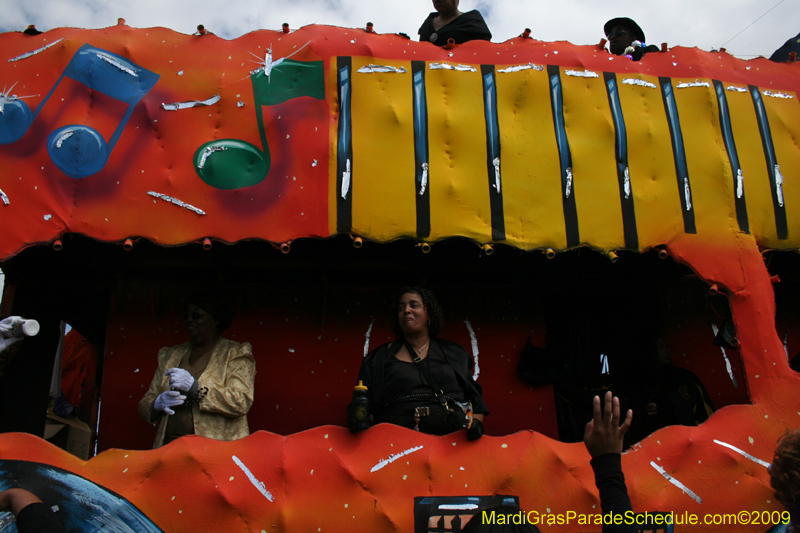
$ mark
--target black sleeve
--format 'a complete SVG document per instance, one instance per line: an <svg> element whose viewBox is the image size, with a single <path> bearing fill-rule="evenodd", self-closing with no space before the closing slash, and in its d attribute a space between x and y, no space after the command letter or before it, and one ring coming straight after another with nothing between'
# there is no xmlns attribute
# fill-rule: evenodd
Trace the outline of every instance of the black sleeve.
<svg viewBox="0 0 800 533"><path fill-rule="evenodd" d="M466 350L459 344L454 342L437 339L437 341L446 355L448 361L466 385L465 396L472 404L473 412L477 414L489 415L489 410L482 397L482 389L481 385L472 379L472 374L469 367L472 363L472 358Z"/></svg>
<svg viewBox="0 0 800 533"><path fill-rule="evenodd" d="M621 467L621 454L610 453L593 458L590 463L595 475L595 482L600 494L601 508L603 514L613 513L614 516L620 515L625 517L627 513L632 513L632 507L625 483L625 479ZM602 533L637 533L638 529L635 524L603 524Z"/></svg>
<svg viewBox="0 0 800 533"><path fill-rule="evenodd" d="M472 379L471 375L468 376L469 384L473 390L471 396L470 401L471 401L474 413L488 415L489 411L488 407L482 397L482 389L481 385Z"/></svg>
<svg viewBox="0 0 800 533"><path fill-rule="evenodd" d="M469 22L464 32L468 33L468 40L482 40L491 41L492 35L485 21L479 11L473 10L461 16L467 17L465 22Z"/></svg>
<svg viewBox="0 0 800 533"><path fill-rule="evenodd" d="M436 13L431 13L426 19L421 26L418 31L419 37L419 42L428 42L433 31L433 27L432 22L433 18L438 14Z"/></svg>
<svg viewBox="0 0 800 533"><path fill-rule="evenodd" d="M634 61L640 61L646 53L659 52L660 48L655 45L647 45L649 46L639 48L632 53L632 57Z"/></svg>
<svg viewBox="0 0 800 533"><path fill-rule="evenodd" d="M25 506L16 517L17 529L19 533L66 533L65 527L59 520L54 512L45 504L38 502Z"/></svg>

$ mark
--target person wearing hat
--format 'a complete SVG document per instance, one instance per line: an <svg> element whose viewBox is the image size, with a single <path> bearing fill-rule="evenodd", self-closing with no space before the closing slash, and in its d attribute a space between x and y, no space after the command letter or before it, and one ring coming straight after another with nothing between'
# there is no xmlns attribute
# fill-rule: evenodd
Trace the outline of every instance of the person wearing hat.
<svg viewBox="0 0 800 533"><path fill-rule="evenodd" d="M646 45L645 40L645 35L643 31L636 22L629 18L623 17L619 17L610 20L604 24L604 31L609 43L609 49L612 54L617 55L623 55L635 61L640 61L646 53L659 51L658 47L654 45Z"/></svg>

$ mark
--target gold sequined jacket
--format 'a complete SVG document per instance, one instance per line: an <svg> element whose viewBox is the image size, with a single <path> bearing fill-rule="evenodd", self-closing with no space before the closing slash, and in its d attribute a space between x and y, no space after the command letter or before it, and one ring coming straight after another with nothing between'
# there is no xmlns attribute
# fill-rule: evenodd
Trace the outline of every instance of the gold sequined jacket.
<svg viewBox="0 0 800 533"><path fill-rule="evenodd" d="M227 441L239 439L250 435L246 415L253 402L255 363L250 343L241 343L221 338L214 348L207 366L198 379L199 387L209 389L200 402L193 405L194 434L214 439ZM166 369L179 366L183 358L188 355L191 348L190 342L176 346L161 348L158 355L158 368L147 392L138 404L139 414L148 422L153 423L151 419L153 404L158 395L169 389L169 378L163 375ZM167 424L168 416L163 413L156 421L158 425L154 448L163 445Z"/></svg>

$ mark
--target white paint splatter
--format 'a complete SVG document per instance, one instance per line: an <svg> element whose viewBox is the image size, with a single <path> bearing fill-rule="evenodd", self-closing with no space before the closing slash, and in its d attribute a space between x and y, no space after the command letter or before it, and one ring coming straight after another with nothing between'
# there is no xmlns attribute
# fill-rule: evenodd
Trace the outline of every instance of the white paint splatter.
<svg viewBox="0 0 800 533"><path fill-rule="evenodd" d="M245 474L254 486L268 501L273 502L274 498L270 492L266 490L264 483L256 479L252 473L235 454L232 458L233 460Z"/></svg>
<svg viewBox="0 0 800 533"><path fill-rule="evenodd" d="M438 509L443 510L473 510L478 509L478 505L474 504L443 504L439 505Z"/></svg>
<svg viewBox="0 0 800 533"><path fill-rule="evenodd" d="M9 59L8 62L13 62L30 57L39 53L55 45L63 40L63 38L61 38L51 43L33 51L25 53L21 55L14 58Z"/></svg>
<svg viewBox="0 0 800 533"><path fill-rule="evenodd" d="M346 159L346 168L342 176L341 195L342 199L346 199L350 186L351 172L350 168L351 162L350 164L350 159Z"/></svg>
<svg viewBox="0 0 800 533"><path fill-rule="evenodd" d="M784 207L784 203L783 190L782 186L783 184L783 177L780 171L779 165L775 163L774 168L776 192L777 199L780 207Z"/></svg>
<svg viewBox="0 0 800 533"><path fill-rule="evenodd" d="M676 88L680 89L684 88L697 87L710 87L710 83L703 81L703 82L696 80L693 82L683 82L676 85Z"/></svg>
<svg viewBox="0 0 800 533"><path fill-rule="evenodd" d="M419 193L420 196L424 195L427 186L428 176L429 165L427 162L423 162L421 166L422 166L423 172L421 177L421 181Z"/></svg>
<svg viewBox="0 0 800 533"><path fill-rule="evenodd" d="M565 198L569 198L571 194L572 185L573 179L573 175L571 167L566 168Z"/></svg>
<svg viewBox="0 0 800 533"><path fill-rule="evenodd" d="M734 387L738 389L738 384L732 371L732 367L729 359L724 348L725 347L720 346L721 351L726 365L726 369ZM719 329L716 324L712 324L712 331L715 337L719 334Z"/></svg>
<svg viewBox="0 0 800 533"><path fill-rule="evenodd" d="M183 202L175 198L153 191L148 191L148 195L155 197L160 198L165 201L170 202L180 207L183 207L196 213L200 215L207 215L204 211L189 204Z"/></svg>
<svg viewBox="0 0 800 533"><path fill-rule="evenodd" d="M197 163L197 168L201 169L204 168L206 161L209 157L211 155L216 152L223 151L227 150L228 148L224 146L207 146L204 150L200 160L198 164Z"/></svg>
<svg viewBox="0 0 800 533"><path fill-rule="evenodd" d="M370 323L369 327L365 334L365 341L363 353L364 357L369 353L369 349L370 339L372 329L375 322L374 318Z"/></svg>
<svg viewBox="0 0 800 533"><path fill-rule="evenodd" d="M763 91L763 93L766 96L778 98L789 99L794 98L793 96L785 93L778 92L774 92L767 90Z"/></svg>
<svg viewBox="0 0 800 533"><path fill-rule="evenodd" d="M737 182L736 194L737 198L742 198L743 194L743 170L738 168L737 173L737 177L736 184Z"/></svg>
<svg viewBox="0 0 800 533"><path fill-rule="evenodd" d="M397 67L391 66L370 64L362 67L356 72L363 73L407 73L406 69L402 67Z"/></svg>
<svg viewBox="0 0 800 533"><path fill-rule="evenodd" d="M531 63L526 64L512 66L504 69L498 69L497 72L502 73L517 72L522 70L531 69L537 71L543 71L544 68L543 65L539 65Z"/></svg>
<svg viewBox="0 0 800 533"><path fill-rule="evenodd" d="M174 111L196 107L201 106L209 106L215 104L221 100L220 94L217 94L207 99L200 101L201 100L186 101L167 104L162 102L161 107L165 110L170 111Z"/></svg>
<svg viewBox="0 0 800 533"><path fill-rule="evenodd" d="M470 335L474 362L473 380L477 380L479 376L480 372L479 361L478 357L479 353L477 341L475 334L469 319L464 320L464 324L465 323Z"/></svg>
<svg viewBox="0 0 800 533"><path fill-rule="evenodd" d="M686 210L688 211L692 210L691 195L689 184L688 177L684 177L684 194L686 205Z"/></svg>
<svg viewBox="0 0 800 533"><path fill-rule="evenodd" d="M130 68L126 67L114 58L102 53L95 53L96 56L114 66L120 70L134 77L138 77L138 74Z"/></svg>
<svg viewBox="0 0 800 533"><path fill-rule="evenodd" d="M740 454L750 460L765 467L766 468L770 468L770 463L764 461L755 457L740 449L730 444L714 439L713 442L720 445L728 448Z"/></svg>
<svg viewBox="0 0 800 533"><path fill-rule="evenodd" d="M375 472L381 469L402 457L417 451L423 448L425 446L417 446L404 451L394 455L389 455L389 459L384 459L371 468L371 472Z"/></svg>
<svg viewBox="0 0 800 533"><path fill-rule="evenodd" d="M64 141L72 136L73 136L74 132L73 130L65 130L63 134L57 139L56 144L55 143L56 148L61 148L62 145Z"/></svg>
<svg viewBox="0 0 800 533"><path fill-rule="evenodd" d="M625 78L621 83L628 85L634 85L656 89L657 87L656 85L650 82L644 80L632 78Z"/></svg>
<svg viewBox="0 0 800 533"><path fill-rule="evenodd" d="M595 72L586 70L584 71L566 70L565 73L566 75L571 76L591 78L596 78L600 76Z"/></svg>
<svg viewBox="0 0 800 533"><path fill-rule="evenodd" d="M459 64L457 65L452 65L443 61L442 63L429 63L429 70L436 70L440 69L447 70L465 71L472 72L477 72L476 68L466 65Z"/></svg>
<svg viewBox="0 0 800 533"><path fill-rule="evenodd" d="M631 184L630 180L629 167L626 166L624 170L624 187L625 199L629 199L631 195L632 190L631 189Z"/></svg>
<svg viewBox="0 0 800 533"><path fill-rule="evenodd" d="M655 469L666 479L671 483L680 489L698 503L702 503L701 498L697 495L689 488L666 472L662 467L651 460L650 465Z"/></svg>

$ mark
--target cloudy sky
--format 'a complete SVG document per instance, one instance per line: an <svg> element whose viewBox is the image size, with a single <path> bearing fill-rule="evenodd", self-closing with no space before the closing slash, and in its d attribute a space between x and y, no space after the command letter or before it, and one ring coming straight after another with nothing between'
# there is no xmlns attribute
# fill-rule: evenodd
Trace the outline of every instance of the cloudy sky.
<svg viewBox="0 0 800 533"><path fill-rule="evenodd" d="M566 40L576 44L595 44L601 39L603 22L617 16L627 16L636 20L645 31L649 43L690 46L708 50L725 46L730 53L746 59L760 55L768 56L788 39L800 34L800 0L639 0L635 2L579 0L461 0L460 10L480 9L494 35L493 41L500 42L519 35L526 27L531 28L533 37L546 41ZM378 33L404 32L415 38L420 24L432 9L431 0L206 0L0 0L0 32L21 30L31 23L43 30L59 27L101 28L115 24L118 17L124 17L129 25L135 27L164 26L183 33L192 33L199 22L221 37L232 39L257 29L279 29L284 21L294 29L312 23L361 28L370 20Z"/></svg>

